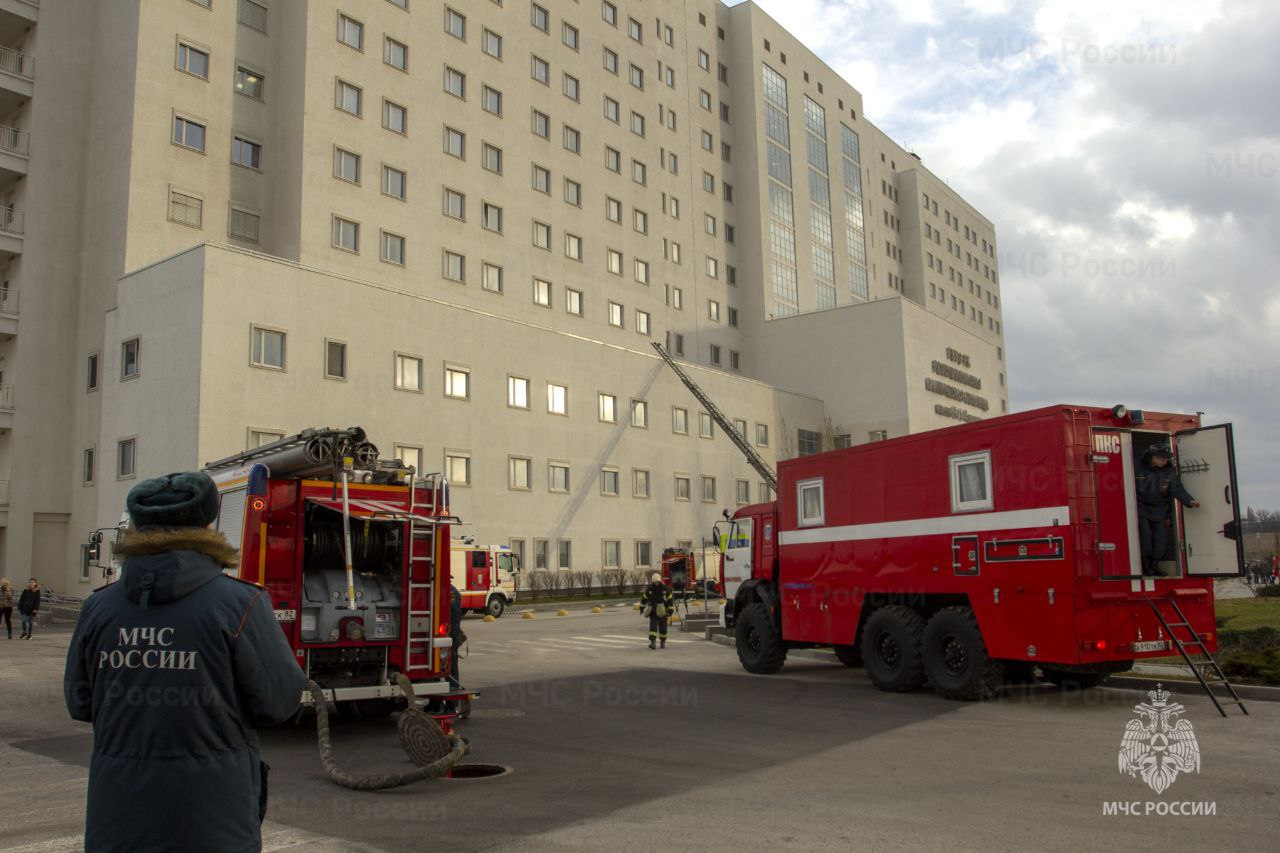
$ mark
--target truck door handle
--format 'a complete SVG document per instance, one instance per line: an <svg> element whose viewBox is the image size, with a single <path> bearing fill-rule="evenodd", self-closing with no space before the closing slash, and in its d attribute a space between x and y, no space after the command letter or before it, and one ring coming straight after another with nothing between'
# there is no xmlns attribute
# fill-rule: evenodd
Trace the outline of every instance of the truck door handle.
<svg viewBox="0 0 1280 853"><path fill-rule="evenodd" d="M1224 486L1224 494L1225 500L1228 505L1232 505L1231 491L1231 487L1229 483L1228 485Z"/></svg>
<svg viewBox="0 0 1280 853"><path fill-rule="evenodd" d="M725 558L726 562L733 562L735 558L730 555L725 554Z"/></svg>

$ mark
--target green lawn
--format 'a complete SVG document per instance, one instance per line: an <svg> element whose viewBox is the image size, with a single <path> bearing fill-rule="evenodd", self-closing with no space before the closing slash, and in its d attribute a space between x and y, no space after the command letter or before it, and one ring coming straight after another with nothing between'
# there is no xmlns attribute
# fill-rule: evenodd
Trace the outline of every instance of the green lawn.
<svg viewBox="0 0 1280 853"><path fill-rule="evenodd" d="M1241 631L1265 627L1280 629L1280 597L1252 598L1216 600L1216 614L1219 619L1224 620L1221 630Z"/></svg>

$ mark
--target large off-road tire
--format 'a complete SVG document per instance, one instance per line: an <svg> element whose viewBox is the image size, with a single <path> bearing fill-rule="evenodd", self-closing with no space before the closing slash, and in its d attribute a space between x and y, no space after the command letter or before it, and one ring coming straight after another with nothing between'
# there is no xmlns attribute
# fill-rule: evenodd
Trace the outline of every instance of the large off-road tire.
<svg viewBox="0 0 1280 853"><path fill-rule="evenodd" d="M896 605L878 608L868 618L863 628L861 650L864 667L870 679L879 689L890 692L906 692L918 689L925 683L925 674L921 656L921 643L925 625L923 618L911 608Z"/></svg>
<svg viewBox="0 0 1280 853"><path fill-rule="evenodd" d="M1072 691L1088 689L1096 687L1109 677L1109 673L1085 672L1079 672L1042 666L1040 667L1043 678L1064 691Z"/></svg>
<svg viewBox="0 0 1280 853"><path fill-rule="evenodd" d="M835 656L843 665L853 668L860 668L864 665L860 647L856 645L835 645L833 649Z"/></svg>
<svg viewBox="0 0 1280 853"><path fill-rule="evenodd" d="M928 680L935 692L946 698L958 700L982 700L990 698L998 692L1004 681L1004 664L988 655L977 620L968 606L951 606L939 610L930 618L923 635L923 661Z"/></svg>
<svg viewBox="0 0 1280 853"><path fill-rule="evenodd" d="M787 655L787 650L782 644L778 629L766 607L759 602L746 607L737 617L735 629L735 645L740 662L747 671L758 674L770 674L781 670Z"/></svg>
<svg viewBox="0 0 1280 853"><path fill-rule="evenodd" d="M501 617L505 611L506 607L506 600L504 596L500 595L494 595L489 598L485 610L486 613L495 617L495 619Z"/></svg>

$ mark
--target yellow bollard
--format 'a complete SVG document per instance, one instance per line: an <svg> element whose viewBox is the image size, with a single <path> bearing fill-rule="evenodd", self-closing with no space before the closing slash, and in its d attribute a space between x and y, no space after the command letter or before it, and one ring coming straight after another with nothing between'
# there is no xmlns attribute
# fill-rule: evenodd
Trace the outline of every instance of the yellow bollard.
<svg viewBox="0 0 1280 853"><path fill-rule="evenodd" d="M719 606L723 606L727 603L725 599L721 598L720 600L719 598L718 604Z"/></svg>
<svg viewBox="0 0 1280 853"><path fill-rule="evenodd" d="M483 621L489 623L495 622L497 621L496 617L491 614L487 614L483 617Z"/></svg>
<svg viewBox="0 0 1280 853"><path fill-rule="evenodd" d="M636 611L640 611L642 609L641 604L637 603L633 605L633 609Z"/></svg>
<svg viewBox="0 0 1280 853"><path fill-rule="evenodd" d="M561 608L557 611L557 615L563 617L569 615L569 610Z"/></svg>
<svg viewBox="0 0 1280 853"><path fill-rule="evenodd" d="M534 618L534 611L523 611L521 618L526 620L530 620Z"/></svg>
<svg viewBox="0 0 1280 853"><path fill-rule="evenodd" d="M599 614L603 613L603 608L597 606L591 607L591 613L595 614Z"/></svg>
<svg viewBox="0 0 1280 853"><path fill-rule="evenodd" d="M677 615L673 614L668 622L671 624L677 624L681 622L681 618Z"/></svg>

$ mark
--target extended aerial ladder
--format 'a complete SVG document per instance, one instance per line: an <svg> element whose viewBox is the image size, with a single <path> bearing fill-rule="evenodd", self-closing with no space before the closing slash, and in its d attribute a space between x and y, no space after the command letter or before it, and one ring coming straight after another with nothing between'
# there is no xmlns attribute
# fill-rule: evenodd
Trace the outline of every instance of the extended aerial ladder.
<svg viewBox="0 0 1280 853"><path fill-rule="evenodd" d="M746 436L741 434L733 424L697 384L665 350L661 344L655 341L650 344L659 355L670 367L726 435L743 454L748 462L766 483L773 494L777 493L777 481L776 474L750 444Z"/></svg>

